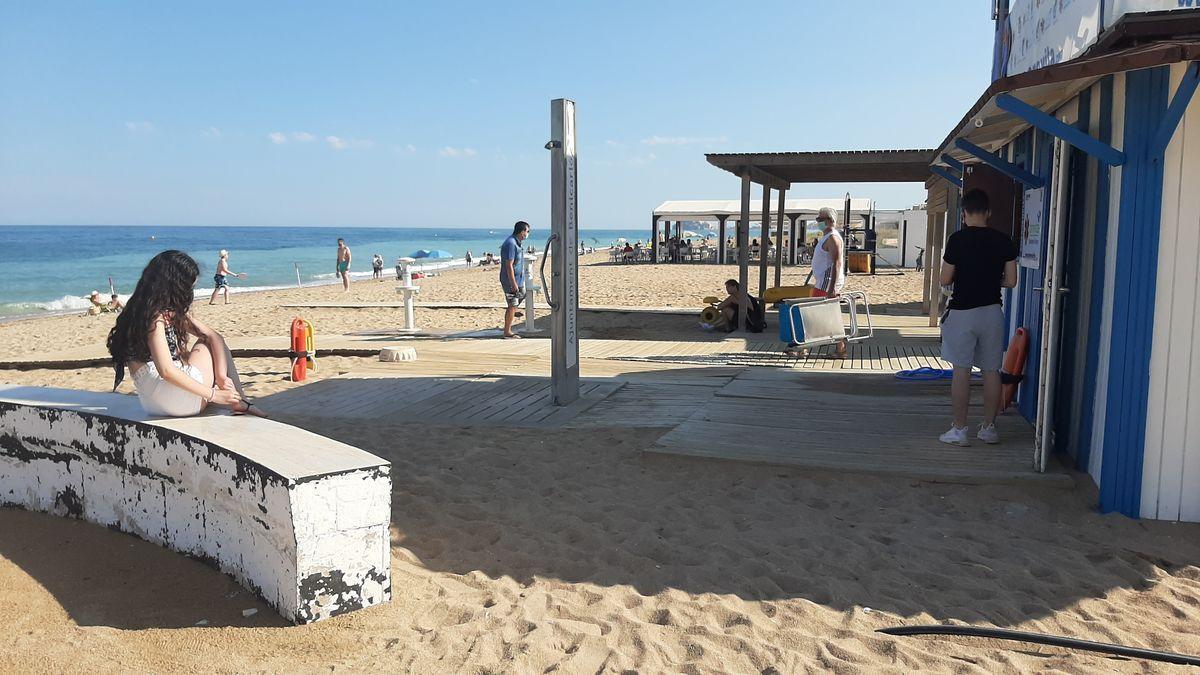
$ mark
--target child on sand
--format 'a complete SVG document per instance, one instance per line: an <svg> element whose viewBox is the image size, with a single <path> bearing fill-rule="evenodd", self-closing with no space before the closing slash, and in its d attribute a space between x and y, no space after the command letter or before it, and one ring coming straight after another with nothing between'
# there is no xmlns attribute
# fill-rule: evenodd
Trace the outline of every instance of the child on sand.
<svg viewBox="0 0 1200 675"><path fill-rule="evenodd" d="M113 359L115 373L114 390L123 381L126 367L131 371L141 406L151 415L177 417L194 416L212 405L228 407L236 414L266 415L244 398L230 353L222 336L189 315L199 270L197 263L182 251L169 250L158 254L146 266L133 292L108 336L107 347Z"/></svg>

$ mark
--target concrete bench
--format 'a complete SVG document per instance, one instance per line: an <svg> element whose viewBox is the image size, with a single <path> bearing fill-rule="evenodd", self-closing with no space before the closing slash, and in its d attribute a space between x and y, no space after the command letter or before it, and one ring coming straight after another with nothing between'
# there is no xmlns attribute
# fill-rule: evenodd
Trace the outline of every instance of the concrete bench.
<svg viewBox="0 0 1200 675"><path fill-rule="evenodd" d="M212 415L189 418L151 418L144 413L136 397L47 388L0 386L0 504L82 519L128 533L211 564L256 593L288 620L305 624L390 600L390 463L361 450L278 422L246 416Z"/></svg>

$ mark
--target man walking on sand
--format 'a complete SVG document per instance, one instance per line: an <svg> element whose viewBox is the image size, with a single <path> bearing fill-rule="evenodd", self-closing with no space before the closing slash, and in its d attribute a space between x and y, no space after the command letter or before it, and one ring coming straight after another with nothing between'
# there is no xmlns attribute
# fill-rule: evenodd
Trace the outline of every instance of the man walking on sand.
<svg viewBox="0 0 1200 675"><path fill-rule="evenodd" d="M351 250L345 243L344 239L338 237L338 245L336 267L336 274L342 279L344 291L349 292L349 284L348 273L352 258Z"/></svg>
<svg viewBox="0 0 1200 675"><path fill-rule="evenodd" d="M1000 443L994 422L998 411L1001 389L1000 370L1003 358L1004 328L1001 287L1013 288L1017 281L1016 259L1018 252L1010 237L987 226L990 210L988 197L982 190L972 189L963 196L962 205L965 227L951 235L946 244L940 279L942 286L954 285L946 317L942 324L942 357L954 366L951 391L954 418L952 427L939 437L942 442L965 447L970 445L967 430L972 366L982 370L984 396L984 416L976 435L977 439L988 444Z"/></svg>
<svg viewBox="0 0 1200 675"><path fill-rule="evenodd" d="M523 221L517 221L514 226L513 233L502 243L501 250L500 281L505 296L506 304L503 331L503 338L510 339L521 337L512 332L512 325L518 308L525 299L524 286L524 257L522 243L530 234L530 225Z"/></svg>
<svg viewBox="0 0 1200 675"><path fill-rule="evenodd" d="M845 285L845 268L844 241L837 229L836 212L828 207L823 207L818 212L817 221L823 228L822 236L814 246L812 261L812 274L815 286L812 292L812 297L838 298ZM846 357L847 346L845 340L837 343L836 358L842 359Z"/></svg>

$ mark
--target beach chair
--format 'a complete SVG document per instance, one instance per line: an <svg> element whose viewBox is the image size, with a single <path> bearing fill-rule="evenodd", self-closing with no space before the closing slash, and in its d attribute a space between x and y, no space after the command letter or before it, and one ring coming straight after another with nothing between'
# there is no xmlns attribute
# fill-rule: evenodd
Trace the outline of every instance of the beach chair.
<svg viewBox="0 0 1200 675"><path fill-rule="evenodd" d="M842 341L855 342L866 340L874 336L867 294L859 291L844 294L836 298L807 298L782 301L780 308L780 339L791 348L808 348L835 344ZM843 308L848 309L848 317L843 313ZM865 328L859 317L865 318Z"/></svg>

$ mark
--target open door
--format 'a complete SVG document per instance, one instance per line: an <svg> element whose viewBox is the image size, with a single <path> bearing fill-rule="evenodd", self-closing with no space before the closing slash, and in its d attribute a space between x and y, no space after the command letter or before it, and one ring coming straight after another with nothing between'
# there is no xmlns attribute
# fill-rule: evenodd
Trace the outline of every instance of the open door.
<svg viewBox="0 0 1200 675"><path fill-rule="evenodd" d="M1065 290L1062 283L1063 258L1070 182L1070 153L1061 139L1055 139L1053 149L1051 189L1046 240L1047 246L1043 274L1044 286L1040 290L1042 294L1042 338L1040 342L1037 411L1035 422L1035 441L1034 468L1040 472L1045 471L1049 454L1054 450L1053 418L1056 374L1061 326L1061 295Z"/></svg>

